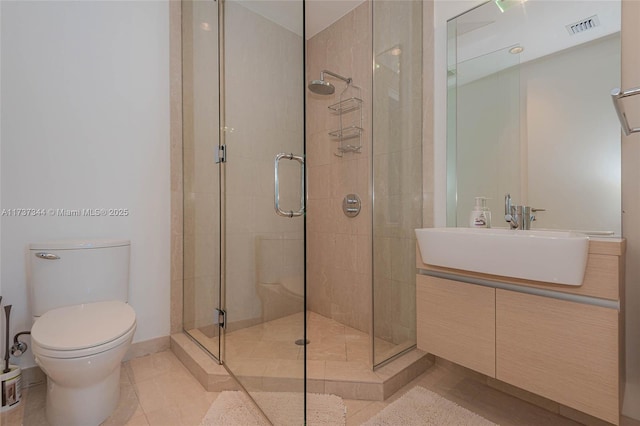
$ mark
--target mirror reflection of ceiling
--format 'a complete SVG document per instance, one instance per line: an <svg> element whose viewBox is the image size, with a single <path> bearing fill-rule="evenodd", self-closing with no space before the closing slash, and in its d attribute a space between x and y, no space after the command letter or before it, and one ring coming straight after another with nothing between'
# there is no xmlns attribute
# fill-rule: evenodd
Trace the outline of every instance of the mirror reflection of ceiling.
<svg viewBox="0 0 640 426"><path fill-rule="evenodd" d="M282 0L229 0L238 2L248 9L293 32L301 36L303 31L303 26L300 18L302 15L302 1ZM365 0L306 0L306 15L305 19L306 27L306 37L309 39L331 25L361 4Z"/></svg>
<svg viewBox="0 0 640 426"><path fill-rule="evenodd" d="M476 8L455 18L457 29L457 64L509 47L522 46L525 50L518 55L520 63L529 61L618 32L621 24L621 4L619 0L577 1L553 0L496 0L483 4ZM506 67L497 62L487 67L477 67L473 75L465 73L462 81L458 80L458 85L492 74ZM568 27L594 17L595 26L587 30L571 34ZM504 61L507 65L513 61ZM497 3L502 6L503 12Z"/></svg>

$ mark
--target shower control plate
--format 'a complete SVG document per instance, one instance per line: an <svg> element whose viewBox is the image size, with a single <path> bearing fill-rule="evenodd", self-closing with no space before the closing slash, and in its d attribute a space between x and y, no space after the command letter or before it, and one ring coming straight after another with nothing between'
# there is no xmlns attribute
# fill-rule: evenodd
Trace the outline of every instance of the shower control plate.
<svg viewBox="0 0 640 426"><path fill-rule="evenodd" d="M349 217L353 217L357 216L360 212L361 208L361 200L357 194L347 194L343 200L342 206L344 214Z"/></svg>

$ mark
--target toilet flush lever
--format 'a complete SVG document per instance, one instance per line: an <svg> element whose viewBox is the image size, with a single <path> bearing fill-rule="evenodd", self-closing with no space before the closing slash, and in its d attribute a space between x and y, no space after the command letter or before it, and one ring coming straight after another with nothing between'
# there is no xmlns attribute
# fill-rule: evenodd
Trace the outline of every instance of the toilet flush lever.
<svg viewBox="0 0 640 426"><path fill-rule="evenodd" d="M47 260L56 260L60 259L60 257L52 253L40 252L35 253L35 255L36 257Z"/></svg>

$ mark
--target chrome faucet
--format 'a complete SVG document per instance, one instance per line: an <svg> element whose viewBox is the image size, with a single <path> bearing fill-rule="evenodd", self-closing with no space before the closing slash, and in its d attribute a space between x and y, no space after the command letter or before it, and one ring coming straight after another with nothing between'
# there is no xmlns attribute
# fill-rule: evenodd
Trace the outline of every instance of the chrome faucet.
<svg viewBox="0 0 640 426"><path fill-rule="evenodd" d="M519 205L513 205L510 194L508 192L505 196L505 220L510 224L510 229L517 230L517 229L524 230L529 230L531 227L531 222L535 221L535 215L531 214L540 211L545 211L545 209L534 209L529 206Z"/></svg>

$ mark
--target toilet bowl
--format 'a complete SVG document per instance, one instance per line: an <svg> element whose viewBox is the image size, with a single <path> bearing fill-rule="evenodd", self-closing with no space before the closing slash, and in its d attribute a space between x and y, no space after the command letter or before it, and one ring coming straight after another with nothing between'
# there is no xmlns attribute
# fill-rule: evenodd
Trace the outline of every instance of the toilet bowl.
<svg viewBox="0 0 640 426"><path fill-rule="evenodd" d="M112 414L119 401L121 363L132 341L136 326L136 314L128 303L130 254L131 242L123 239L99 239L93 240L68 240L33 243L29 244L30 260L29 286L31 293L31 304L34 320L31 332L33 353L36 361L47 376L46 417L51 426L97 426Z"/></svg>
<svg viewBox="0 0 640 426"><path fill-rule="evenodd" d="M119 398L121 363L131 343L136 327L136 319L135 312L127 303L114 300L67 306L51 310L36 319L31 332L33 353L36 361L48 377L47 386L46 414L48 422L53 426L82 426L99 425L110 415L117 406Z"/></svg>

